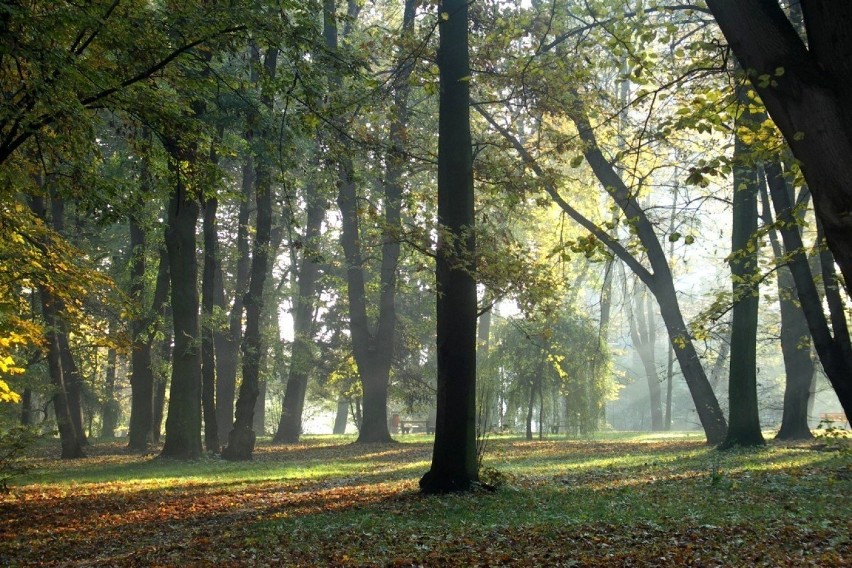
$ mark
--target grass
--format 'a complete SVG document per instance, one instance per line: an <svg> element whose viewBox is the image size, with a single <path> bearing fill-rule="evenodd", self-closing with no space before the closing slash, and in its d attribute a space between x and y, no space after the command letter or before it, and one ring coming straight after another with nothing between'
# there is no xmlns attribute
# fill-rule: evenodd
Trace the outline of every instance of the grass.
<svg viewBox="0 0 852 568"><path fill-rule="evenodd" d="M262 442L252 463L229 463L213 457L187 463L125 453L119 442L95 445L89 458L71 462L54 459L54 449L41 449L28 459L32 471L0 499L0 565L435 565L796 565L852 565L849 513L852 507L852 453L842 444L771 445L756 450L719 452L686 435L619 434L584 441L550 440L529 442L515 437L497 436L489 440L484 466L497 470L505 484L498 491L424 498L417 491L417 480L429 466L431 440L424 436L403 436L397 445L353 446L351 438L307 437L303 444L278 446Z"/></svg>

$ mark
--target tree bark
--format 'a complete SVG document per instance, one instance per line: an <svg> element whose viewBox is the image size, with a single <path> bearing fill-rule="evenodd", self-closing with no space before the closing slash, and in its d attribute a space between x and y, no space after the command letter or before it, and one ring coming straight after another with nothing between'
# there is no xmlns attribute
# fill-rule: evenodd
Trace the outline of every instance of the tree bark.
<svg viewBox="0 0 852 568"><path fill-rule="evenodd" d="M216 223L218 200L215 195L205 199L203 215L203 238L204 248L201 297L201 362L202 384L202 406L204 421L204 442L207 452L219 453L220 448L217 424L215 393L216 387L216 366L214 308L216 301L216 279L222 274L219 264L218 239Z"/></svg>
<svg viewBox="0 0 852 568"><path fill-rule="evenodd" d="M757 357L756 353L759 301L757 280L758 260L758 244L756 237L758 215L757 210L758 180L756 168L749 163L751 159L748 146L741 136L741 129L747 129L755 117L745 109L734 124L735 134L733 184L732 252L730 256L733 296L729 382L729 411L728 432L719 449L727 449L738 446L759 446L765 444L760 427L757 394ZM746 88L739 85L737 93L739 103L746 109L750 103Z"/></svg>
<svg viewBox="0 0 852 568"><path fill-rule="evenodd" d="M275 443L297 443L301 434L303 411L308 379L314 366L313 342L314 328L314 309L320 272L320 242L322 223L325 217L325 201L319 193L319 187L314 183L310 183L306 192L307 219L302 240L301 257L298 270L297 285L297 294L294 300L293 320L294 336L282 412L277 431L273 439Z"/></svg>
<svg viewBox="0 0 852 568"><path fill-rule="evenodd" d="M252 253L249 289L245 299L245 330L241 347L242 355L242 380L236 405L234 426L229 434L228 443L221 454L223 458L236 461L252 459L257 434L253 431L255 405L259 394L260 364L264 347L261 332L264 310L264 290L270 256L272 213L272 174L268 156L257 157L256 178L256 230ZM267 77L274 80L277 63L278 49L270 46L265 53L263 64ZM273 104L271 94L262 90L261 97L264 105L271 113ZM262 129L262 140L266 141L266 131Z"/></svg>
<svg viewBox="0 0 852 568"><path fill-rule="evenodd" d="M149 319L142 307L145 301L146 239L145 229L139 219L144 202L144 195L136 203L136 211L130 215L129 221L130 239L130 287L129 294L138 311L131 323L131 332L133 341L131 349L131 408L128 439L128 447L135 451L145 451L153 439L153 405L154 383L151 352L151 339L147 336ZM143 184L147 184L148 172L147 158L143 158L141 175Z"/></svg>
<svg viewBox="0 0 852 568"><path fill-rule="evenodd" d="M218 348L216 362L217 368L216 401L218 436L220 442L226 440L234 422L234 407L236 392L236 380L239 361L239 348L243 330L243 319L244 297L248 288L250 269L249 225L255 173L254 162L251 156L247 154L242 165L242 175L241 198L238 214L238 223L236 243L237 255L235 274L233 301L228 320L228 330Z"/></svg>
<svg viewBox="0 0 852 568"><path fill-rule="evenodd" d="M86 456L77 430L74 425L69 406L66 383L58 335L59 323L58 302L46 287L40 285L39 290L42 314L45 324L45 341L47 349L48 372L54 389L52 400L60 437L62 459L74 459ZM38 196L30 196L30 207L34 214L42 220L46 220L46 208L43 197Z"/></svg>
<svg viewBox="0 0 852 568"><path fill-rule="evenodd" d="M474 232L474 194L470 116L468 24L468 4L466 0L443 0L440 5L438 65L440 82L438 164L438 215L439 231L436 263L437 299L437 406L436 431L431 468L420 480L421 490L426 493L440 493L470 490L478 480L476 452L475 403L476 379L476 331L477 299L474 272L475 239Z"/></svg>
<svg viewBox="0 0 852 568"><path fill-rule="evenodd" d="M115 397L115 390L117 359L117 355L114 348L109 348L107 354L107 364L105 374L105 400L102 408L101 419L101 430L100 437L104 439L110 439L115 437L115 431L118 423L120 406Z"/></svg>
<svg viewBox="0 0 852 568"><path fill-rule="evenodd" d="M852 2L802 1L802 8L808 41L806 46L778 3L765 0L708 0L707 4L740 63L747 72L771 117L784 136L798 161L813 196L816 214L823 224L827 242L844 276L847 293L852 292L852 25ZM849 385L844 385L842 397L848 396Z"/></svg>
<svg viewBox="0 0 852 568"><path fill-rule="evenodd" d="M171 164L176 184L169 203L165 243L168 251L174 343L172 358L171 384L165 430L165 441L161 456L182 459L196 459L202 454L201 431L201 380L199 302L197 287L196 229L200 209L197 199L189 191L184 182L185 172L179 171L184 152L170 143Z"/></svg>
<svg viewBox="0 0 852 568"><path fill-rule="evenodd" d="M333 435L341 435L345 434L348 418L349 400L342 394L338 396L336 412L333 427Z"/></svg>
<svg viewBox="0 0 852 568"><path fill-rule="evenodd" d="M62 361L63 373L67 397L67 402L72 422L82 446L88 445L83 418L83 400L84 382L71 349L66 321L61 315L65 308L64 304L61 299L54 297L52 301L56 303L57 325L55 332ZM65 227L65 201L60 197L54 195L51 199L51 215L53 228L59 234L67 238Z"/></svg>
<svg viewBox="0 0 852 568"><path fill-rule="evenodd" d="M776 438L780 440L805 440L813 437L808 424L808 406L810 394L810 387L814 374L814 363L811 356L810 337L804 315L796 300L797 294L794 282L788 266L779 266L777 273L777 285L780 309L780 341L785 370L785 387L783 405L782 423ZM768 227L774 226L765 178L761 184L761 195L764 225ZM784 255L784 251L779 241L777 229L773 227L769 232L769 238L775 258L780 261Z"/></svg>
<svg viewBox="0 0 852 568"><path fill-rule="evenodd" d="M780 166L776 163L767 163L764 167L777 222L782 236L785 250L790 257L789 266L795 285L801 307L806 319L813 343L824 370L847 416L852 416L852 361L844 344L848 344L848 337L832 336L805 252L795 216L794 208Z"/></svg>

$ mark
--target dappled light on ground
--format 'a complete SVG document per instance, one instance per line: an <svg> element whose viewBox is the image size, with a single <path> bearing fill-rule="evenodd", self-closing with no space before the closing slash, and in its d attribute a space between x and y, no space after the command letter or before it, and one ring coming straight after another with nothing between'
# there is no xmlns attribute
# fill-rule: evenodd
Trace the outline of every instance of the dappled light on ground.
<svg viewBox="0 0 852 568"><path fill-rule="evenodd" d="M417 494L417 480L428 466L431 447L428 442L370 446L311 441L303 445L259 446L254 462L230 463L212 457L188 464L126 453L117 445L95 446L85 460L60 462L44 455L32 459L36 470L0 500L0 564L53 566L104 565L527 565L801 565L840 566L852 558L848 513L852 504L852 460L848 451L817 451L808 445L771 447L751 452L718 452L697 441L558 441L530 442L502 438L491 440L485 465L499 470L506 485L494 492L427 498Z"/></svg>

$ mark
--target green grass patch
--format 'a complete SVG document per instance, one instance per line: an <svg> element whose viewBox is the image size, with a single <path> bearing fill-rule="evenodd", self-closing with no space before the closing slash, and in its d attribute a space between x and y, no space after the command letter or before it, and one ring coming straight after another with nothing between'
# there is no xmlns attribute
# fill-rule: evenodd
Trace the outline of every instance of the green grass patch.
<svg viewBox="0 0 852 568"><path fill-rule="evenodd" d="M0 565L83 563L96 565L155 564L445 565L494 564L546 565L555 564L606 565L630 563L666 565L686 563L843 565L852 550L848 517L852 492L852 456L842 444L769 445L765 448L719 452L687 435L616 434L587 440L528 441L504 435L490 438L484 466L496 469L506 482L498 491L427 497L417 493L417 481L430 465L431 438L407 435L400 444L358 446L348 437L306 437L304 444L277 446L261 442L253 462L231 463L212 456L189 463L124 453L119 442L93 446L90 458L68 462L54 459L41 450L30 459L34 470L0 501Z"/></svg>

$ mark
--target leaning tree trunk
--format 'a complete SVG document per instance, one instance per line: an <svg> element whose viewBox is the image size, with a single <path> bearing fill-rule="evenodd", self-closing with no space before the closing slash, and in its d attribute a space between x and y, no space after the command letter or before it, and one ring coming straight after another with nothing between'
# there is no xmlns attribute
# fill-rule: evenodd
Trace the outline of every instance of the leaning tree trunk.
<svg viewBox="0 0 852 568"><path fill-rule="evenodd" d="M47 349L48 372L54 389L52 400L60 437L61 449L61 458L66 459L85 457L81 441L73 422L68 402L67 390L58 335L59 323L58 302L47 287L39 285L39 292L42 313L45 324L45 342ZM39 219L46 220L46 210L44 199L39 196L30 196L30 208Z"/></svg>
<svg viewBox="0 0 852 568"><path fill-rule="evenodd" d="M222 452L222 457L229 460L251 460L257 436L253 429L255 405L259 394L259 378L263 344L261 330L264 312L264 288L267 275L270 253L272 213L272 179L268 156L258 156L256 170L256 229L252 252L249 289L245 299L245 329L241 346L242 356L242 379L236 404L234 425L228 436L228 443ZM263 64L268 79L274 80L277 62L278 50L274 47L269 47L264 57ZM270 94L262 91L261 98L266 109L271 112L273 103ZM261 128L261 140L267 142L266 129Z"/></svg>
<svg viewBox="0 0 852 568"><path fill-rule="evenodd" d="M71 349L66 320L60 315L65 309L63 302L59 298L54 298L58 317L57 322L56 337L58 341L67 396L67 402L72 421L81 445L88 445L83 420L83 398L84 382ZM51 200L51 213L53 228L59 234L65 237L65 201L61 198L55 195Z"/></svg>
<svg viewBox="0 0 852 568"><path fill-rule="evenodd" d="M801 307L805 316L814 346L827 376L847 416L852 416L852 358L848 354L849 332L844 336L842 332L845 328L836 329L833 337L824 312L821 300L808 263L795 215L794 206L790 198L781 167L776 163L767 163L765 169L769 190L785 249L790 257L789 267L792 274Z"/></svg>
<svg viewBox="0 0 852 568"><path fill-rule="evenodd" d="M784 136L798 161L813 196L816 215L823 224L827 242L843 274L847 292L852 294L852 25L852 2L801 2L808 42L806 46L778 2L762 0L707 0L708 5L735 55L748 75L771 117ZM848 415L851 409L852 375L846 374L838 394Z"/></svg>
<svg viewBox="0 0 852 568"><path fill-rule="evenodd" d="M679 305L672 275L664 252L651 222L636 200L634 195L604 156L591 127L579 94L574 93L574 102L568 112L577 129L583 145L583 154L599 181L625 215L644 246L652 272L648 269L616 239L578 211L561 196L550 174L546 172L518 138L480 106L474 107L502 136L508 140L524 161L544 182L543 189L567 215L601 241L640 278L655 296L675 354L695 405L698 416L710 444L719 444L724 438L727 428L724 416L702 366Z"/></svg>
<svg viewBox="0 0 852 568"><path fill-rule="evenodd" d="M474 218L474 194L470 116L468 21L468 2L464 0L443 0L439 7L439 13L447 15L438 23L440 35L438 57L440 87L438 161L438 208L439 237L436 259L437 309L437 406L436 429L431 468L420 480L421 490L427 494L470 490L478 480L476 449L476 334L477 300L473 261L475 253Z"/></svg>
<svg viewBox="0 0 852 568"><path fill-rule="evenodd" d="M758 193L757 170L750 163L749 148L742 138L740 130L748 128L754 116L745 109L735 123L735 138L733 176L732 252L730 258L733 293L729 379L729 411L728 432L719 449L727 449L738 446L757 446L765 444L760 427L757 393L757 357L756 352L759 303L758 285L757 198ZM738 101L746 109L750 103L746 88L741 85L738 89Z"/></svg>
<svg viewBox="0 0 852 568"><path fill-rule="evenodd" d="M172 147L172 167L176 180L176 186L170 199L165 240L168 251L174 346L172 356L171 383L165 429L165 440L161 456L182 459L197 459L202 453L201 432L201 379L199 301L197 288L196 229L200 208L196 197L188 192L180 167L184 152Z"/></svg>
<svg viewBox="0 0 852 568"><path fill-rule="evenodd" d="M813 437L808 424L808 408L811 382L814 376L814 362L811 355L810 336L804 314L797 300L798 296L790 270L787 266L779 266L777 274L777 283L780 311L780 341L785 370L785 385L783 405L782 423L776 438L780 440L805 440ZM784 256L784 251L779 241L777 229L773 227L773 218L765 178L761 181L761 195L764 225L772 228L769 233L769 238L776 260L780 261Z"/></svg>

